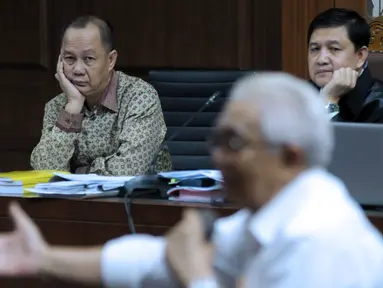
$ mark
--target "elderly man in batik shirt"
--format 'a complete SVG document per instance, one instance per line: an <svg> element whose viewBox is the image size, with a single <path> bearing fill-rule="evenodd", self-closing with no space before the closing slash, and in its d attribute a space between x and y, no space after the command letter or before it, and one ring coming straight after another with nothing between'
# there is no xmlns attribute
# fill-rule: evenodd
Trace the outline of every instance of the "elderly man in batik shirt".
<svg viewBox="0 0 383 288"><path fill-rule="evenodd" d="M144 81L114 70L117 57L117 52L113 48L112 28L104 21L95 17L88 16L76 19L65 31L62 41L61 53L58 60L56 77L63 92L46 104L41 140L32 152L31 159L31 164L34 169L53 169L69 171L77 173L94 173L102 175L139 175L154 171L166 171L171 169L171 159L166 147L159 151L166 133L166 127L158 95L154 88ZM153 162L157 157L157 163Z"/></svg>

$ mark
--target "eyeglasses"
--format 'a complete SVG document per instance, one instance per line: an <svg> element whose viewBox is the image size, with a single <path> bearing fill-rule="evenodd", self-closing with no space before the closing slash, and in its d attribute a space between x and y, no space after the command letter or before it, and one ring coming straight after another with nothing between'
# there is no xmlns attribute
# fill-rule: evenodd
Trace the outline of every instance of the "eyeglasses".
<svg viewBox="0 0 383 288"><path fill-rule="evenodd" d="M253 139L247 135L250 133L245 131L239 127L231 127L225 129L215 128L212 133L208 138L208 143L211 148L222 148L228 151L237 152L241 151L246 148L251 147L257 149L257 150L265 148L269 149L270 147L269 145L260 139Z"/></svg>
<svg viewBox="0 0 383 288"><path fill-rule="evenodd" d="M249 140L245 140L245 137L241 135L243 133L239 133L235 131L229 130L215 130L210 136L208 139L209 146L212 148L217 148L219 147L234 151L238 151L242 150L250 144Z"/></svg>

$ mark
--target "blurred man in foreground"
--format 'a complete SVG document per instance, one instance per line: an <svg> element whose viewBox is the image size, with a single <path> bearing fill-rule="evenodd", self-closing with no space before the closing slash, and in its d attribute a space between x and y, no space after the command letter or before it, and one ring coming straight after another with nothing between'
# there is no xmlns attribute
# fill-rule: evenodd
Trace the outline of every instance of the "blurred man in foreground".
<svg viewBox="0 0 383 288"><path fill-rule="evenodd" d="M212 244L206 241L203 234L203 225L195 211L186 211L182 220L164 237L155 237L144 235L125 236L106 243L103 247L87 248L54 247L45 242L37 228L25 213L16 205L11 206L11 215L16 225L12 233L0 235L0 274L5 275L46 274L87 283L102 283L109 287L177 287L181 285L189 287L249 287L276 288L282 287L295 288L373 288L382 287L383 248L381 235L371 224L357 203L351 198L342 182L327 172L324 168L330 160L333 143L332 127L323 108L323 102L310 84L283 73L262 73L241 79L233 89L230 99L219 119L211 141L212 156L217 166L223 173L226 189L230 197L245 208L231 216L217 221L214 228Z"/></svg>

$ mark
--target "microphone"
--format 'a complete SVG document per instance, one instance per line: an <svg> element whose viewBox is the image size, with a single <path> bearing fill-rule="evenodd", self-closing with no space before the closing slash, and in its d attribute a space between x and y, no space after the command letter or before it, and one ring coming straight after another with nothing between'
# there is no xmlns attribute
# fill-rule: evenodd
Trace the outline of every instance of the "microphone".
<svg viewBox="0 0 383 288"><path fill-rule="evenodd" d="M151 163L151 172L152 170L154 174L155 172L155 167L159 154L165 146L177 136L182 129L186 127L195 119L198 114L202 112L216 101L216 99L223 93L220 91L215 91L209 98L205 103L184 122L181 126L177 128L175 132L173 132L171 136L162 143L157 151L153 160Z"/></svg>
<svg viewBox="0 0 383 288"><path fill-rule="evenodd" d="M172 135L161 144L154 157L151 163L150 174L137 176L125 183L124 187L120 190L119 197L124 197L124 204L129 227L132 234L136 234L132 213L132 199L139 197L152 196L151 198L167 199L168 197L167 192L169 189L168 179L163 179L156 174L155 167L159 154L168 142L174 139L179 133L181 129L187 127L196 117L199 113L203 111L216 101L216 99L223 93L220 91L216 91L200 108L200 109L195 112L179 127L176 130ZM209 224L207 232L210 236L213 228L212 219L215 217L207 216L202 216L204 220ZM203 212L202 211L202 215L208 214Z"/></svg>
<svg viewBox="0 0 383 288"><path fill-rule="evenodd" d="M178 135L181 130L189 125L196 117L199 113L203 111L215 102L216 100L222 93L221 91L216 91L205 103L184 122L181 126L176 129L173 134L161 144L154 157L150 165L151 169L149 174L137 176L131 180L125 183L124 189L119 194L120 197L133 197L146 195L153 194L153 191L159 192L156 198L164 199L168 199L167 192L169 188L168 181L159 177L155 171L155 167L159 154L168 142L174 139ZM133 190L141 190L143 193L133 195Z"/></svg>

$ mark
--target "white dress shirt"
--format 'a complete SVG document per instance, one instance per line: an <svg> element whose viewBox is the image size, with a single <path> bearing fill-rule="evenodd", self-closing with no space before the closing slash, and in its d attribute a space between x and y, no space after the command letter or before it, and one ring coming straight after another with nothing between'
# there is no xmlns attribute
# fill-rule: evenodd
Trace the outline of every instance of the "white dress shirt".
<svg viewBox="0 0 383 288"><path fill-rule="evenodd" d="M383 245L382 236L369 221L360 206L351 198L342 182L324 170L320 169L310 169L300 175L259 211L255 215L244 209L228 217L218 220L216 224L213 239L216 249L215 262L216 280L221 287L235 287L237 279L243 278L245 287L280 288L383 288ZM140 235L122 237L108 242L103 249L101 264L102 277L104 284L110 287L178 287L165 261L165 238ZM213 288L218 284L211 281L200 287ZM194 287L199 287L197 282Z"/></svg>

